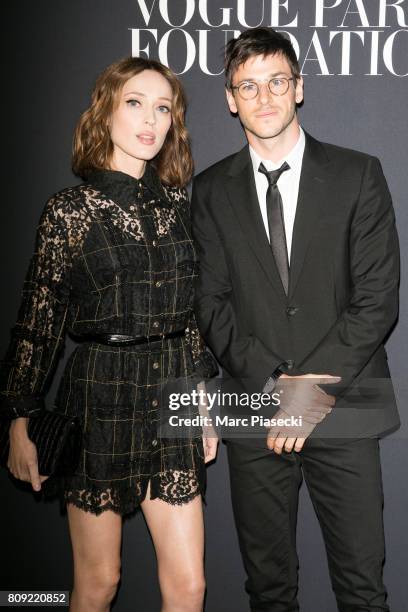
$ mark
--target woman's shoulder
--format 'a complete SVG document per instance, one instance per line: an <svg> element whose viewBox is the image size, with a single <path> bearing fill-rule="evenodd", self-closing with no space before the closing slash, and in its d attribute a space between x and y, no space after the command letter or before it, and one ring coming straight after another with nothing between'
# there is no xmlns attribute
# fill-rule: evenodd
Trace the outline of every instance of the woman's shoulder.
<svg viewBox="0 0 408 612"><path fill-rule="evenodd" d="M50 196L46 202L43 212L43 216L55 221L63 224L65 220L79 218L87 211L87 199L89 196L90 186L86 183L81 183L76 185L66 187L56 192Z"/></svg>
<svg viewBox="0 0 408 612"><path fill-rule="evenodd" d="M85 182L74 186L67 187L55 193L49 197L46 203L41 216L38 229L43 234L50 236L59 236L62 242L67 243L70 247L75 248L82 244L85 237L92 223L92 215L90 206L87 202L88 198L93 196L89 192L89 187Z"/></svg>

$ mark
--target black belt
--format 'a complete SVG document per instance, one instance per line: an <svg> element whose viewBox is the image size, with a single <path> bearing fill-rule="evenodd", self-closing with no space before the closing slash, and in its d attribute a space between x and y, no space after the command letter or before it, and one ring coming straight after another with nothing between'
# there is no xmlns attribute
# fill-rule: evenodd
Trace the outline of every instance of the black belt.
<svg viewBox="0 0 408 612"><path fill-rule="evenodd" d="M109 334L107 333L83 334L74 338L78 341L93 342L113 346L129 346L143 344L149 344L149 343L177 337L181 337L185 335L185 329L182 330L144 337L144 336L135 337L123 334Z"/></svg>

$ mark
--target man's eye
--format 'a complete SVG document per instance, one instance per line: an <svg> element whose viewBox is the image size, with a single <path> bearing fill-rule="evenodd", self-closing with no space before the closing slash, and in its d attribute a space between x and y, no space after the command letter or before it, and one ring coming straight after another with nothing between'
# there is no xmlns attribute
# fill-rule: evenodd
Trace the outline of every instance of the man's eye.
<svg viewBox="0 0 408 612"><path fill-rule="evenodd" d="M240 87L245 91L254 91L257 87L258 86L254 83L250 83L250 82L248 83L242 83Z"/></svg>
<svg viewBox="0 0 408 612"><path fill-rule="evenodd" d="M278 87L282 86L284 82L284 80L280 78L275 78L271 80L273 86Z"/></svg>
<svg viewBox="0 0 408 612"><path fill-rule="evenodd" d="M140 103L137 99L128 99L126 103L130 106L135 107L141 104Z"/></svg>

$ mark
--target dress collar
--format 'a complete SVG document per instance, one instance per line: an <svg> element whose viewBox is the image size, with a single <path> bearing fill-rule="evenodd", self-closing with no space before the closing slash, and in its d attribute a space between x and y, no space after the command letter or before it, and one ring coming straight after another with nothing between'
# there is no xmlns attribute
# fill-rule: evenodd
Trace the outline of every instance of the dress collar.
<svg viewBox="0 0 408 612"><path fill-rule="evenodd" d="M147 163L144 174L141 178L137 179L128 174L120 171L107 169L95 169L90 172L87 181L90 184L94 186L108 197L122 204L135 204L138 200L156 197L163 199L168 200L167 196L156 170L154 168L151 163Z"/></svg>

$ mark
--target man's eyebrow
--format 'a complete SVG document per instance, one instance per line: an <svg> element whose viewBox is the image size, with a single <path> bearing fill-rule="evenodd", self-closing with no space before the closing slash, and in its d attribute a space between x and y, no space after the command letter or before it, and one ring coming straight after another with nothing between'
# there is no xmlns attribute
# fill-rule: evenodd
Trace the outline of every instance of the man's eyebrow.
<svg viewBox="0 0 408 612"><path fill-rule="evenodd" d="M267 78L271 79L279 76L283 76L287 78L288 78L286 73L282 71L278 71L280 72L277 72L269 74ZM241 83L251 81L257 82L256 81L258 80L254 77L247 77L238 82Z"/></svg>
<svg viewBox="0 0 408 612"><path fill-rule="evenodd" d="M133 91L129 91L127 92L126 92L122 95L127 95L131 94L140 96L145 97L147 95L141 92ZM172 100L166 97L162 96L157 99L164 100L165 100L171 103L172 101Z"/></svg>

